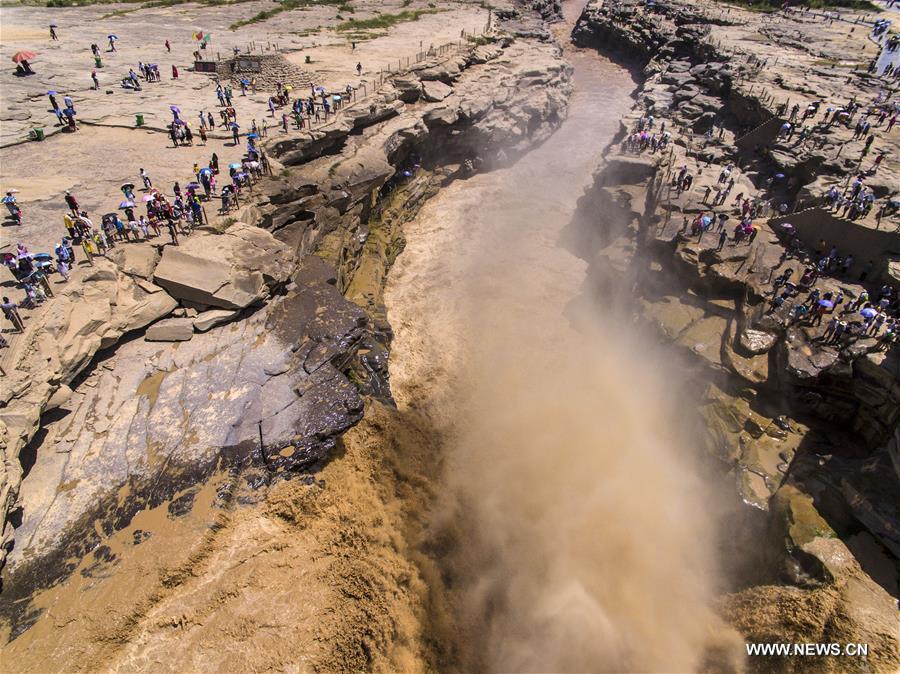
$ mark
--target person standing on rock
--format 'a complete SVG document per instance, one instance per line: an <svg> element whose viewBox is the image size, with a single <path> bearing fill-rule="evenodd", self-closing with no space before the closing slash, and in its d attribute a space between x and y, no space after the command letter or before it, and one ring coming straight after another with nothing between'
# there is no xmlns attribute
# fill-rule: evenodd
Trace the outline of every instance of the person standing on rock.
<svg viewBox="0 0 900 674"><path fill-rule="evenodd" d="M173 245L177 246L179 245L178 238L176 223L170 216L167 220L167 228Z"/></svg>
<svg viewBox="0 0 900 674"><path fill-rule="evenodd" d="M728 233L726 229L722 228L719 233L718 244L716 250L718 252L722 250L728 237Z"/></svg>
<svg viewBox="0 0 900 674"><path fill-rule="evenodd" d="M875 267L875 263L870 260L863 265L863 269L859 276L859 282L861 283L865 281L868 277L874 267Z"/></svg>
<svg viewBox="0 0 900 674"><path fill-rule="evenodd" d="M69 264L66 260L60 259L57 262L57 271L62 277L65 283L69 281Z"/></svg>

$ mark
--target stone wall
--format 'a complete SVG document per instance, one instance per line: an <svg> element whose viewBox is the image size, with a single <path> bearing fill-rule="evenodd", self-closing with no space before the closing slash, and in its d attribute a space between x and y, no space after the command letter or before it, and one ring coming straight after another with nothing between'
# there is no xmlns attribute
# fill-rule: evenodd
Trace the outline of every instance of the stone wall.
<svg viewBox="0 0 900 674"><path fill-rule="evenodd" d="M897 234L886 229L876 230L839 216L824 208L813 207L802 211L771 219L770 224L778 230L783 231L782 225L789 222L803 243L813 250L819 248L819 241L824 240L838 247L839 251L852 253L860 264L870 260L874 262L874 268L869 277L887 282L897 283L898 279L891 278L888 269L890 261L900 254L900 238ZM886 222L885 227L892 227L890 223Z"/></svg>

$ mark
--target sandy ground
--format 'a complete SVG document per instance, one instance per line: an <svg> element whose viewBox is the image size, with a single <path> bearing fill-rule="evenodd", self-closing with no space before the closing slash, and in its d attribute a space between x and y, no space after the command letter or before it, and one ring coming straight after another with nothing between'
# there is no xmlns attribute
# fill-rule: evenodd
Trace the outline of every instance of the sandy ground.
<svg viewBox="0 0 900 674"><path fill-rule="evenodd" d="M346 34L333 29L344 20L371 18L379 14L430 8L424 3L354 1L355 13L343 15L330 5L293 11L232 31L227 26L271 7L269 3L251 2L215 7L190 4L138 10L135 5L103 5L57 10L35 7L0 7L3 30L0 60L9 64L12 53L25 48L40 53L33 63L37 75L18 79L11 68L3 72L0 100L0 192L15 188L24 219L20 227L8 219L0 222L0 252L11 252L20 241L32 252L50 252L66 232L63 226L64 190L70 189L97 225L102 214L115 210L123 197L119 185L130 181L140 186L139 168L148 170L155 187L170 195L176 180L183 186L193 178L193 164L206 165L214 151L223 166L241 159L245 146L234 147L230 136L217 128L205 146L200 142L198 113L211 111L219 125L215 82L210 76L188 71L196 44L191 34L198 29L213 34L209 55L230 54L233 48L264 50L274 47L309 71L313 81L329 88L344 88L348 83L370 93L383 68L397 69L397 59L414 58L419 49L459 39L460 31L481 29L487 12L472 2L441 3L441 11L385 30L371 30L353 47ZM242 95L236 88L234 103L242 135L249 132L252 120L268 119L270 139L286 136L266 108L268 90ZM75 134L58 131L46 91L72 95L81 125ZM162 82L145 84L142 92L127 92L117 84L140 61L160 64ZM173 147L164 129L173 116L168 106L177 105L196 134L193 147ZM89 47L94 41L102 48L104 67L98 70L101 90L91 90L90 74L93 64ZM17 302L25 297L6 269L0 269L2 291ZM32 127L42 126L49 136L42 143L23 140ZM117 52L108 52L106 34L117 34ZM60 41L50 41L47 25L57 22ZM145 114L146 127L134 127L136 112ZM171 77L171 64L179 66L178 80ZM355 64L363 64L362 77L356 75ZM170 55L163 45L167 38L173 46ZM207 208L208 215L214 214L217 204Z"/></svg>

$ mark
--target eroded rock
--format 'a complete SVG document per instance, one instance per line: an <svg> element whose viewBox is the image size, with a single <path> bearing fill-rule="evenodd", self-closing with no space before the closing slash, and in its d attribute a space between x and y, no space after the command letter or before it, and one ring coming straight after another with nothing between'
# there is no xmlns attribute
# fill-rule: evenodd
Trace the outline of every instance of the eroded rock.
<svg viewBox="0 0 900 674"><path fill-rule="evenodd" d="M161 320L148 328L145 333L144 339L147 341L186 341L192 339L194 332L192 319L184 317Z"/></svg>
<svg viewBox="0 0 900 674"><path fill-rule="evenodd" d="M265 230L242 223L237 223L221 234L198 231L195 236L185 238L179 247L167 246L154 273L154 281L175 298L199 304L228 309L242 309L267 297L272 288L286 281L291 271L291 254L287 247Z"/></svg>

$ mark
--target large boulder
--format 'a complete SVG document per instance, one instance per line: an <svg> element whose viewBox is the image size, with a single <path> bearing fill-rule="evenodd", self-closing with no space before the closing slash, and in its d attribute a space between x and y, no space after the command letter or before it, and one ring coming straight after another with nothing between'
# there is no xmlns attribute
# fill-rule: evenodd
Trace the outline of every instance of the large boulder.
<svg viewBox="0 0 900 674"><path fill-rule="evenodd" d="M191 339L194 333L193 324L193 319L185 317L161 320L148 328L145 334L145 341L187 341Z"/></svg>
<svg viewBox="0 0 900 674"><path fill-rule="evenodd" d="M751 354L762 354L767 352L774 346L778 339L777 335L764 331L751 328L746 328L740 334L739 338L741 347Z"/></svg>
<svg viewBox="0 0 900 674"><path fill-rule="evenodd" d="M449 96L452 92L452 88L438 80L423 82L423 88L422 97L425 101L432 102L438 102L443 100Z"/></svg>
<svg viewBox="0 0 900 674"><path fill-rule="evenodd" d="M225 323L231 320L237 316L239 312L234 310L213 309L201 313L193 319L193 328L199 332L205 332L217 326Z"/></svg>
<svg viewBox="0 0 900 674"><path fill-rule="evenodd" d="M184 239L181 246L167 246L154 273L154 281L177 299L224 309L242 309L267 297L271 289L287 281L292 268L292 256L288 247L263 229L242 223L237 223L223 233L197 232L194 236Z"/></svg>
<svg viewBox="0 0 900 674"><path fill-rule="evenodd" d="M121 271L129 275L145 279L150 279L159 259L159 254L155 247L146 245L126 245L122 244L113 249L108 253L108 257L118 266Z"/></svg>
<svg viewBox="0 0 900 674"><path fill-rule="evenodd" d="M415 103L421 95L423 90L422 84L417 79L410 77L398 77L391 80L397 92L399 99L405 103Z"/></svg>

